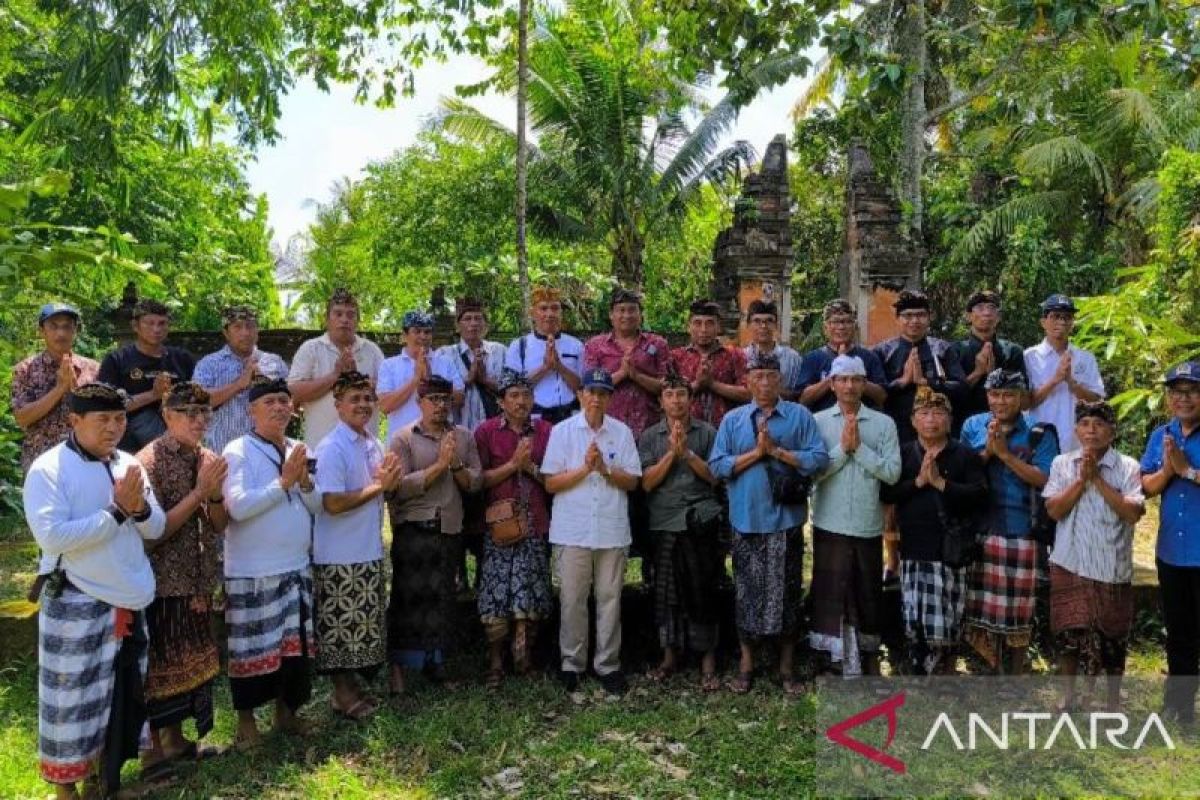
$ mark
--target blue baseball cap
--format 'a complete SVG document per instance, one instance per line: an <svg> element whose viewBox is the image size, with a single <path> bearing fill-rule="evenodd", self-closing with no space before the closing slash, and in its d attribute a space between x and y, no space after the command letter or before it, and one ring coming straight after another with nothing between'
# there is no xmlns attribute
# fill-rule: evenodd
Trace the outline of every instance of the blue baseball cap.
<svg viewBox="0 0 1200 800"><path fill-rule="evenodd" d="M67 315L72 317L77 322L81 320L81 315L77 308L68 304L53 302L42 306L39 312L38 321L39 326L52 317L58 315Z"/></svg>
<svg viewBox="0 0 1200 800"><path fill-rule="evenodd" d="M1185 381L1195 383L1200 383L1200 361L1186 361L1171 368L1167 372L1163 382L1168 385L1177 382Z"/></svg>
<svg viewBox="0 0 1200 800"><path fill-rule="evenodd" d="M582 387L585 389L601 389L610 393L614 391L614 386L611 375L607 370L597 367L586 372L583 377Z"/></svg>
<svg viewBox="0 0 1200 800"><path fill-rule="evenodd" d="M1076 313L1077 309L1070 297L1062 294L1052 294L1043 301L1040 306L1042 316L1046 317L1049 313L1058 311Z"/></svg>

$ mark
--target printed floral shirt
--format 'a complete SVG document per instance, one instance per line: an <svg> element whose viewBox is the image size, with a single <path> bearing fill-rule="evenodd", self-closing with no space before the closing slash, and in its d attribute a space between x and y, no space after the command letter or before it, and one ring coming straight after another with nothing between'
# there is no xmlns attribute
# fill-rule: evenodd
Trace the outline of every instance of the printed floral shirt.
<svg viewBox="0 0 1200 800"><path fill-rule="evenodd" d="M156 542L148 542L148 555L156 575L156 596L209 596L217 586L222 573L221 557L223 544L220 534L214 531L206 516L206 507L201 505L175 533L166 533ZM169 513L195 486L201 453L216 458L215 454L205 448L190 449L167 433L152 442L137 453L137 460L142 464L147 480L164 512Z"/></svg>
<svg viewBox="0 0 1200 800"><path fill-rule="evenodd" d="M738 386L743 385L747 366L745 352L739 348L725 345L708 354L712 365L712 376L715 381ZM694 393L691 406L691 416L717 428L727 412L738 404L724 398L709 389ZM695 380L704 353L698 348L691 344L672 350L672 356L678 373L689 381Z"/></svg>
<svg viewBox="0 0 1200 800"><path fill-rule="evenodd" d="M56 384L60 362L52 357L46 350L22 361L13 368L11 384L11 406L14 411L37 401L53 389ZM26 429L21 452L21 468L24 473L38 456L64 441L70 432L68 400L65 396L43 417ZM75 373L77 386L97 380L100 364L90 359L72 353L71 357Z"/></svg>
<svg viewBox="0 0 1200 800"><path fill-rule="evenodd" d="M661 408L657 397L646 390L631 378L627 378L615 387L606 413L627 425L636 437L661 418ZM639 372L659 380L666 375L671 357L670 349L665 339L657 334L641 332L631 351L631 361ZM612 375L620 369L626 353L625 349L612 333L596 335L587 341L584 351L584 372L600 366Z"/></svg>

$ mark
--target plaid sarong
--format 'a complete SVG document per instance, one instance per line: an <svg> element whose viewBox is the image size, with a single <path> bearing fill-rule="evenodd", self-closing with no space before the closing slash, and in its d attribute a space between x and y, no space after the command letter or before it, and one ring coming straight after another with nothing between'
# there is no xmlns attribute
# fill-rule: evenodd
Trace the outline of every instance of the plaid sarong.
<svg viewBox="0 0 1200 800"><path fill-rule="evenodd" d="M950 568L941 562L901 560L901 573L902 605L906 632L910 640L921 642L932 647L950 646L958 641L965 600L965 568Z"/></svg>
<svg viewBox="0 0 1200 800"><path fill-rule="evenodd" d="M306 569L260 578L229 578L225 579L226 597L226 620L228 628L229 675L231 679L251 677L270 674L278 670L284 658L305 656L312 657L316 651L312 620L313 606L310 570Z"/></svg>
<svg viewBox="0 0 1200 800"><path fill-rule="evenodd" d="M1008 647L1021 647L1029 645L1035 609L1039 545L1031 539L1007 537L993 534L985 539L980 559L974 564L969 573L970 589L968 593L965 615L969 638L977 630L987 634L1000 634Z"/></svg>
<svg viewBox="0 0 1200 800"><path fill-rule="evenodd" d="M120 664L123 639L118 638L115 623L119 610L67 584L55 598L43 591L39 616L39 761L41 777L54 784L77 783L94 773L101 750L114 748L129 736L109 736L109 724L136 729L132 756L136 758L136 741L145 730L141 692L126 692L128 701L142 709L139 716L137 708L113 710ZM129 634L140 641L141 651L138 655L138 689L147 669L145 615L132 615L138 630ZM116 779L108 762L113 762L117 770L126 753L108 753L105 758L106 784Z"/></svg>

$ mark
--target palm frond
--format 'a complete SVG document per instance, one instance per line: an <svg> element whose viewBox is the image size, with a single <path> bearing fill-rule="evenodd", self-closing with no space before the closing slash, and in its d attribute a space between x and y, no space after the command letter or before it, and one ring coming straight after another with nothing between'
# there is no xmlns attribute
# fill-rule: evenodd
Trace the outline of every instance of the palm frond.
<svg viewBox="0 0 1200 800"><path fill-rule="evenodd" d="M1135 182L1124 192L1117 199L1114 205L1117 213L1121 215L1129 215L1142 224L1149 224L1156 209L1161 188L1156 175L1147 175Z"/></svg>
<svg viewBox="0 0 1200 800"><path fill-rule="evenodd" d="M805 88L794 103L791 112L792 120L802 120L808 113L819 105L829 103L840 81L841 73L841 67L827 53L815 66L812 80Z"/></svg>
<svg viewBox="0 0 1200 800"><path fill-rule="evenodd" d="M1022 174L1047 180L1062 176L1064 172L1085 171L1103 195L1111 193L1112 182L1106 166L1096 152L1076 135L1061 135L1038 142L1030 146L1016 157L1016 166Z"/></svg>
<svg viewBox="0 0 1200 800"><path fill-rule="evenodd" d="M1074 207L1077 193L1065 190L1047 190L1015 197L985 214L967 233L951 252L950 257L953 262L964 264L980 256L990 243L1008 236L1023 222L1037 218L1056 219L1063 217Z"/></svg>
<svg viewBox="0 0 1200 800"><path fill-rule="evenodd" d="M1108 102L1106 112L1102 117L1100 123L1101 132L1110 135L1116 135L1123 131L1130 131L1146 139L1158 149L1163 149L1169 138L1169 128L1159 113L1150 97L1141 89L1133 87L1123 87L1109 90L1107 94Z"/></svg>

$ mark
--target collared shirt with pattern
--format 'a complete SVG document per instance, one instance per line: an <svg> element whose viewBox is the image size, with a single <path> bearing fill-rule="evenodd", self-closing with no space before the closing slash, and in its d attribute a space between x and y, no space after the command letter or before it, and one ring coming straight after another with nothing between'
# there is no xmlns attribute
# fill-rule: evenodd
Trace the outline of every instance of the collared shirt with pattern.
<svg viewBox="0 0 1200 800"><path fill-rule="evenodd" d="M829 456L829 464L817 477L813 485L812 518L814 526L837 534L867 538L881 535L884 521L879 489L881 484L894 484L900 475L901 459L896 427L888 416L864 406L860 407L857 415L860 445L854 453L848 454L842 449L841 440L846 418L840 406L836 405L816 414L814 418Z"/></svg>
<svg viewBox="0 0 1200 800"><path fill-rule="evenodd" d="M488 390L475 383L467 385L466 380L475 357L469 346L461 339L455 344L446 345L435 351L453 367L460 381L464 386L463 405L455 411L454 417L457 424L474 432L488 417L482 393ZM484 340L481 345L484 355L484 368L487 378L494 383L500 378L505 364L506 348L502 343Z"/></svg>
<svg viewBox="0 0 1200 800"><path fill-rule="evenodd" d="M1055 544L1049 561L1079 576L1106 583L1129 583L1132 579L1132 549L1134 525L1121 520L1094 485L1087 484L1079 501L1057 525ZM1099 461L1099 476L1129 501L1145 505L1139 462L1110 447ZM1084 450L1078 449L1056 457L1052 465L1048 482L1043 490L1043 497L1050 498L1061 494L1078 478Z"/></svg>
<svg viewBox="0 0 1200 800"><path fill-rule="evenodd" d="M998 458L992 457L986 463L989 485L988 531L992 534L1012 538L1021 538L1028 534L1032 521L1032 493L1036 491ZM1048 477L1052 463L1059 454L1058 438L1047 429L1038 443L1036 452L1031 449L1033 421L1025 414L1020 414L1013 428L1006 437L1009 449L1018 459L1033 466ZM988 428L993 416L990 412L972 416L963 424L960 440L977 453L982 453L987 447Z"/></svg>
<svg viewBox="0 0 1200 800"><path fill-rule="evenodd" d="M442 438L423 431L419 420L403 428L391 438L389 449L398 454L406 472L397 490L390 499L389 507L395 531L398 521L417 522L440 518L441 532L447 534L458 534L462 532L464 516L462 494L449 468L426 489L425 484L426 472L438 459ZM452 428L456 446L455 459L462 464L469 478L468 492L478 491L482 485L480 460L473 435L460 425Z"/></svg>
<svg viewBox="0 0 1200 800"><path fill-rule="evenodd" d="M221 453L229 442L250 432L252 425L249 415L249 388L239 392L215 409L205 437L205 444L215 452ZM228 344L219 350L200 359L193 372L193 380L209 391L229 385L238 379L244 370L246 361L236 354ZM250 357L258 359L257 368L258 373L271 379L287 379L289 371L287 365L281 357L255 348Z"/></svg>
<svg viewBox="0 0 1200 800"><path fill-rule="evenodd" d="M1162 494L1156 556L1167 564L1180 567L1200 567L1200 484L1176 474L1168 483ZM1155 473L1163 468L1164 435L1169 433L1186 457L1189 464L1200 468L1200 426L1194 429L1186 437L1177 418L1153 431L1147 444L1140 466L1143 474Z"/></svg>
<svg viewBox="0 0 1200 800"><path fill-rule="evenodd" d="M293 358L289 380L293 382L306 381L326 376L332 372L340 355L340 350L326 334L303 342ZM323 438L335 427L339 420L334 404L333 394L332 389L318 398L304 404L304 440L309 451L314 450ZM364 337L356 336L352 348L356 370L366 375L374 382L377 378L379 369L385 357L379 346ZM380 417L377 410L366 428L372 431L378 430Z"/></svg>
<svg viewBox="0 0 1200 800"><path fill-rule="evenodd" d="M60 362L45 351L22 360L13 369L11 377L11 407L15 411L37 401L53 389L56 384ZM65 393L62 399L44 416L25 429L21 450L21 469L25 473L37 457L56 445L64 442L70 432L68 398ZM98 362L72 353L71 358L77 385L97 381L99 367Z"/></svg>
<svg viewBox="0 0 1200 800"><path fill-rule="evenodd" d="M1041 403L1028 411L1035 421L1052 423L1056 427L1062 452L1074 451L1079 445L1074 432L1074 414L1076 398L1065 381L1055 386ZM1039 344L1026 350L1024 356L1031 390L1036 390L1051 380L1057 371L1061 356L1046 339ZM1095 356L1071 344L1067 345L1072 358L1072 376L1077 383L1101 397L1105 397L1105 389Z"/></svg>
<svg viewBox="0 0 1200 800"><path fill-rule="evenodd" d="M746 371L746 355L740 348L726 345L706 354L693 344L672 349L672 359L679 374L689 381L694 381L699 371L699 366L704 356L708 354L711 364L711 373L714 380L726 384L743 387ZM708 388L694 393L690 411L692 417L718 427L726 414L740 404L725 399Z"/></svg>
<svg viewBox="0 0 1200 800"><path fill-rule="evenodd" d="M797 393L801 377L802 357L796 350L784 344L777 343L770 354L775 356L779 360L781 376L781 388L787 393ZM756 344L752 343L742 349L748 364L753 362L760 351Z"/></svg>
<svg viewBox="0 0 1200 800"><path fill-rule="evenodd" d="M174 533L165 534L161 539L146 543L147 554L154 569L156 580L156 597L209 596L217 587L223 575L221 562L222 540L207 519L207 506L202 504ZM204 448L189 448L167 432L144 448L135 455L143 468L145 477L164 512L168 513L194 489L202 453L210 458L217 458L216 454Z"/></svg>
<svg viewBox="0 0 1200 800"><path fill-rule="evenodd" d="M657 396L647 391L631 378L627 378L614 388L606 413L629 426L635 438L661 418L662 414ZM631 350L631 360L638 371L653 378L660 379L666 375L671 359L670 349L665 339L659 335L642 331ZM612 332L591 337L586 344L584 350L584 371L600 367L614 374L620 369L625 356L625 350Z"/></svg>
<svg viewBox="0 0 1200 800"><path fill-rule="evenodd" d="M714 486L701 478L683 460L676 458L667 474L659 485L647 494L650 530L679 533L689 530L688 517L690 511L694 522L707 522L718 516L722 509ZM669 421L664 419L646 430L637 441L643 473L661 460L670 448L670 436ZM694 419L689 419L686 437L687 447L697 456L707 461L716 437L716 430L710 424Z"/></svg>
<svg viewBox="0 0 1200 800"><path fill-rule="evenodd" d="M531 419L525 430L519 432L510 426L502 415L485 421L475 430L474 435L482 470L486 471L500 467L510 461L521 439L527 437L531 439L531 461L541 469L553 424L541 419ZM486 490L488 503L509 499L526 504L529 510L533 535L544 538L548 535L551 499L540 481L526 474L519 473Z"/></svg>

